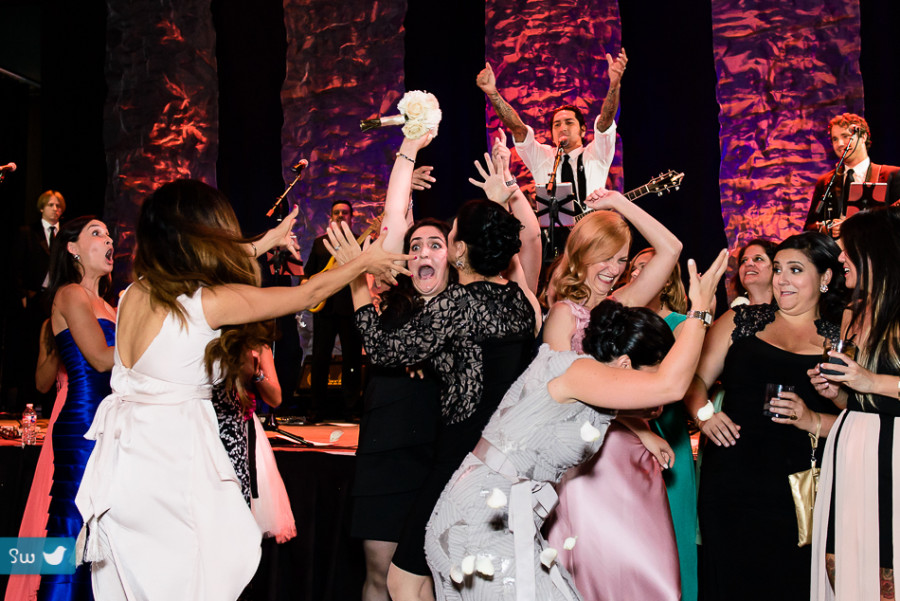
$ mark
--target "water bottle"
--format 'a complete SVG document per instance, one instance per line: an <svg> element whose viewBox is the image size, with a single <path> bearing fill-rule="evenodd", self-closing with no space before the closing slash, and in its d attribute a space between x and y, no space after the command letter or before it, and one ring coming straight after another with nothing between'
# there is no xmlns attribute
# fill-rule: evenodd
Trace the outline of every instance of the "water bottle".
<svg viewBox="0 0 900 601"><path fill-rule="evenodd" d="M33 445L36 443L37 417L32 404L27 404L22 416L21 425L22 441L22 446L29 445Z"/></svg>

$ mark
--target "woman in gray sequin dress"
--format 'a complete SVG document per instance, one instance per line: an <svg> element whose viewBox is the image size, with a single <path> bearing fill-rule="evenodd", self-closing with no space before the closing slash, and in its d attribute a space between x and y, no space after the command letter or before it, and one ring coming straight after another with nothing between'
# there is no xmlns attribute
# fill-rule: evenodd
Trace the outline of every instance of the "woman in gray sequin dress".
<svg viewBox="0 0 900 601"><path fill-rule="evenodd" d="M556 352L543 345L537 358L509 390L484 431L474 451L467 456L440 497L426 531L426 555L434 577L438 599L514 599L518 601L538 599L581 599L568 574L554 563L556 550L548 549L539 529L557 501L552 487L568 469L589 459L599 448L614 411L596 411L595 406L611 410L645 408L679 400L687 389L706 332L702 321L690 318L674 347L670 330L660 318L645 308L627 308L613 301L604 301L592 313L583 348L593 359L570 352ZM691 260L691 299L696 310L709 309L727 256L723 251L701 281Z"/></svg>

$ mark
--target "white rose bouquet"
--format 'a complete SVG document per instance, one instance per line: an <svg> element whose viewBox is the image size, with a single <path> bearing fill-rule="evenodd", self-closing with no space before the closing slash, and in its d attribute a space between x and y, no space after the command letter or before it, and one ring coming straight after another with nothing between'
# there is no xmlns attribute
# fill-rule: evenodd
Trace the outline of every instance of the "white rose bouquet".
<svg viewBox="0 0 900 601"><path fill-rule="evenodd" d="M361 121L361 131L367 131L379 127L391 125L402 125L402 131L407 139L418 139L425 135L432 129L436 130L442 118L442 114L436 97L430 93L417 90L413 90L406 93L397 105L401 115L365 120Z"/></svg>

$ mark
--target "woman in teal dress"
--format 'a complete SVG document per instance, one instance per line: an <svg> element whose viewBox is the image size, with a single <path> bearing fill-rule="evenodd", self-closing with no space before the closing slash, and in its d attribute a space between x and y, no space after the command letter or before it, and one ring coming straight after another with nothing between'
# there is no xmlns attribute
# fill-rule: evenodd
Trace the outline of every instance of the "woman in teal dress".
<svg viewBox="0 0 900 601"><path fill-rule="evenodd" d="M665 406L657 419L651 421L652 428L669 443L675 454L674 464L663 473L674 529L679 558L679 569L681 580L682 601L696 601L698 594L697 574L698 562L696 541L697 515L696 478L690 437L687 427L687 414L683 403L674 403ZM686 318L687 299L682 280L680 267L677 263L668 280L656 299L646 306L657 313L677 336L681 325ZM632 260L628 282L637 279L643 267L654 255L654 248L647 248L637 254Z"/></svg>
<svg viewBox="0 0 900 601"><path fill-rule="evenodd" d="M115 310L103 297L110 287L113 264L113 245L106 226L100 221L91 217L81 217L68 222L61 228L52 252L50 271L50 289L52 297L51 326L58 354L66 369L69 380L67 397L55 423L51 439L44 443L52 445L54 462L47 530L47 537L78 537L83 521L73 501L94 443L84 438L100 402L110 391L110 379L115 339ZM46 575L42 577L38 599L51 601L93 599L89 564L78 567L74 575Z"/></svg>

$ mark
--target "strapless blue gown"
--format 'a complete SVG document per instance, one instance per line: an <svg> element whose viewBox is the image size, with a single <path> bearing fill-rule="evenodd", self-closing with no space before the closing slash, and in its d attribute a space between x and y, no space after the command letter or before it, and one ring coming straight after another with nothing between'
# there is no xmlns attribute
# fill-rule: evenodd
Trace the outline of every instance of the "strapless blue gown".
<svg viewBox="0 0 900 601"><path fill-rule="evenodd" d="M110 372L99 373L89 363L75 343L70 331L66 329L55 336L57 349L68 373L68 393L55 425L51 442L54 455L54 468L47 531L47 537L77 537L84 521L74 502L87 462L95 443L83 437L91 425L98 405L110 392ZM38 597L39 601L92 600L90 564L82 564L73 575L43 575ZM115 324L111 320L98 319L108 346L115 345Z"/></svg>

